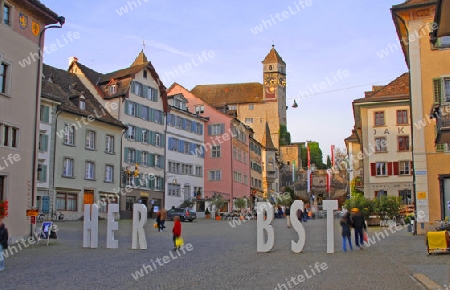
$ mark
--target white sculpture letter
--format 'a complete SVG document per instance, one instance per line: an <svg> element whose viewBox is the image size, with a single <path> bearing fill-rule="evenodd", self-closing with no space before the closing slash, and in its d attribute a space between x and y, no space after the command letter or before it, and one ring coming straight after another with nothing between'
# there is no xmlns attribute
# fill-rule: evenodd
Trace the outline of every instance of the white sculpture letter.
<svg viewBox="0 0 450 290"><path fill-rule="evenodd" d="M298 234L299 237L298 242L291 241L291 250L295 253L299 253L302 251L305 244L306 235L305 230L303 225L297 217L297 211L300 210L304 211L304 205L303 201L299 200L295 200L291 207L290 211L291 213L291 222L294 229Z"/></svg>
<svg viewBox="0 0 450 290"><path fill-rule="evenodd" d="M333 220L334 216L333 215L333 211L338 209L338 201L336 200L323 200L323 209L327 211L327 253L334 253L334 227Z"/></svg>
<svg viewBox="0 0 450 290"><path fill-rule="evenodd" d="M83 247L98 248L98 205L84 204L84 215L83 238Z"/></svg>
<svg viewBox="0 0 450 290"><path fill-rule="evenodd" d="M134 204L133 207L133 214L132 237L132 249L137 249L137 245L139 240L139 248L142 249L147 249L147 244L145 235L144 226L146 224L147 220L147 210L144 204Z"/></svg>
<svg viewBox="0 0 450 290"><path fill-rule="evenodd" d="M108 204L107 228L107 248L111 248L116 249L118 248L118 240L114 240L114 231L118 231L118 223L115 219L115 213L119 213L119 205L117 204Z"/></svg>
<svg viewBox="0 0 450 290"><path fill-rule="evenodd" d="M274 230L271 224L274 216L273 206L267 202L258 202L257 205L257 252L269 252L272 248L274 244ZM267 242L265 242L264 235L264 231L268 232L267 233ZM267 218L268 219L264 220L265 213L267 213Z"/></svg>

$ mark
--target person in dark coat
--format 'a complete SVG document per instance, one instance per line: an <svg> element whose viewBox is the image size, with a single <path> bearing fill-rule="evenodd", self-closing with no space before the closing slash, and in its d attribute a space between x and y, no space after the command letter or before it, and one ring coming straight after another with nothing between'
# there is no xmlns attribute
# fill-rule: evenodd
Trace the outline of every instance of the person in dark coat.
<svg viewBox="0 0 450 290"><path fill-rule="evenodd" d="M287 228L291 228L292 224L291 226L290 213L290 208L287 206L285 210L286 217L287 221Z"/></svg>
<svg viewBox="0 0 450 290"><path fill-rule="evenodd" d="M3 222L3 218L1 216L0 219L0 271L4 270L5 266L4 256L3 254L3 250L7 250L8 246L8 240L9 238L8 231Z"/></svg>
<svg viewBox="0 0 450 290"><path fill-rule="evenodd" d="M353 208L352 211L353 215L352 213L351 219L352 218L355 235L355 242L356 246L360 248L361 250L363 249L364 239L363 231L366 230L366 226L364 217L363 215L358 208Z"/></svg>
<svg viewBox="0 0 450 290"><path fill-rule="evenodd" d="M304 221L303 220L303 213L301 209L298 209L297 212L297 217L300 222Z"/></svg>
<svg viewBox="0 0 450 290"><path fill-rule="evenodd" d="M340 223L340 224L342 228L343 248L344 252L348 251L347 250L347 240L351 251L352 250L353 250L352 246L351 237L351 228L353 223L349 212L348 212L341 218Z"/></svg>

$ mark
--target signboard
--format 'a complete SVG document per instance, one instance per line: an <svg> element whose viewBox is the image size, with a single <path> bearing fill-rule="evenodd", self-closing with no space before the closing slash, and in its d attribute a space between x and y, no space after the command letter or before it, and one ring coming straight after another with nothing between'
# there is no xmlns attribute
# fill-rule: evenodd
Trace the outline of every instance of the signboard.
<svg viewBox="0 0 450 290"><path fill-rule="evenodd" d="M426 199L427 197L427 196L426 192L417 192L417 199L422 200Z"/></svg>
<svg viewBox="0 0 450 290"><path fill-rule="evenodd" d="M29 216L34 217L39 216L39 211L36 209L27 209L26 214L26 216Z"/></svg>
<svg viewBox="0 0 450 290"><path fill-rule="evenodd" d="M417 205L420 206L428 206L428 200L417 200Z"/></svg>
<svg viewBox="0 0 450 290"><path fill-rule="evenodd" d="M423 170L417 170L415 171L416 175L426 175L427 173L427 171Z"/></svg>
<svg viewBox="0 0 450 290"><path fill-rule="evenodd" d="M36 224L36 216L31 216L31 224Z"/></svg>
<svg viewBox="0 0 450 290"><path fill-rule="evenodd" d="M159 210L159 206L154 206L153 212L157 213Z"/></svg>

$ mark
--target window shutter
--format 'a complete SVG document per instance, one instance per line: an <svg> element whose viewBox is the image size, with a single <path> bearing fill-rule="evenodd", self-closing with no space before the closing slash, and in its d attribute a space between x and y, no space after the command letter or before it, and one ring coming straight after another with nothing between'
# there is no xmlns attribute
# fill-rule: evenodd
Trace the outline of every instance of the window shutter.
<svg viewBox="0 0 450 290"><path fill-rule="evenodd" d="M393 163L394 169L394 175L399 175L399 162L395 162Z"/></svg>
<svg viewBox="0 0 450 290"><path fill-rule="evenodd" d="M143 87L142 96L143 98L147 98L148 96L148 89L149 87L144 85Z"/></svg>
<svg viewBox="0 0 450 290"><path fill-rule="evenodd" d="M48 106L44 106L44 121L45 123L49 123L50 122L49 119L49 111L50 107Z"/></svg>
<svg viewBox="0 0 450 290"><path fill-rule="evenodd" d="M200 132L197 134L202 135L203 135L203 124L198 123L199 128L198 132Z"/></svg>
<svg viewBox="0 0 450 290"><path fill-rule="evenodd" d="M221 125L220 123L220 134L224 134L225 131L224 124L223 122Z"/></svg>
<svg viewBox="0 0 450 290"><path fill-rule="evenodd" d="M197 122L192 122L191 131L192 132L194 132L194 134L197 130Z"/></svg>
<svg viewBox="0 0 450 290"><path fill-rule="evenodd" d="M186 130L186 119L184 118L182 118L182 129L185 130Z"/></svg>
<svg viewBox="0 0 450 290"><path fill-rule="evenodd" d="M435 78L433 79L434 97L434 103L436 104L441 103L441 102L443 99L443 93L442 82L441 78Z"/></svg>
<svg viewBox="0 0 450 290"><path fill-rule="evenodd" d="M129 100L125 100L125 104L124 111L125 114L130 115L129 110Z"/></svg>
<svg viewBox="0 0 450 290"><path fill-rule="evenodd" d="M370 164L371 176L376 176L376 163L372 163Z"/></svg>
<svg viewBox="0 0 450 290"><path fill-rule="evenodd" d="M150 167L154 167L155 165L155 155L151 153L149 153L148 156L148 166Z"/></svg>
<svg viewBox="0 0 450 290"><path fill-rule="evenodd" d="M154 145L156 144L156 133L152 131L149 131L149 144Z"/></svg>
<svg viewBox="0 0 450 290"><path fill-rule="evenodd" d="M160 159L159 157L160 162L159 167L162 169L166 168L165 167L165 158L164 156L160 156Z"/></svg>
<svg viewBox="0 0 450 290"><path fill-rule="evenodd" d="M392 169L393 165L392 167L393 163L391 162L387 162L387 168L388 166L387 171L388 175L392 175L393 174L392 170L393 171Z"/></svg>
<svg viewBox="0 0 450 290"><path fill-rule="evenodd" d="M159 189L162 190L164 189L164 179L161 177L159 177L158 180L159 185Z"/></svg>
<svg viewBox="0 0 450 290"><path fill-rule="evenodd" d="M135 83L133 80L130 85L131 87L131 92L134 93L135 93Z"/></svg>
<svg viewBox="0 0 450 290"><path fill-rule="evenodd" d="M124 149L124 162L127 162L128 164L128 157L129 149L130 148L126 147Z"/></svg>
<svg viewBox="0 0 450 290"><path fill-rule="evenodd" d="M179 147L177 148L179 148L178 152L183 152L184 150L184 141L183 140L179 140Z"/></svg>
<svg viewBox="0 0 450 290"><path fill-rule="evenodd" d="M167 124L173 125L172 124L172 114L168 113L170 114L167 114Z"/></svg>
<svg viewBox="0 0 450 290"><path fill-rule="evenodd" d="M134 178L134 185L135 187L139 187L140 186L140 182L139 178Z"/></svg>
<svg viewBox="0 0 450 290"><path fill-rule="evenodd" d="M149 115L148 114L148 119L149 121L153 121L154 111L155 110L149 107L148 113Z"/></svg>
<svg viewBox="0 0 450 290"><path fill-rule="evenodd" d="M135 128L135 141L137 142L141 142L142 140L142 128L136 127Z"/></svg>
<svg viewBox="0 0 450 290"><path fill-rule="evenodd" d="M140 151L136 150L136 162L137 164L141 164L142 158L142 151Z"/></svg>
<svg viewBox="0 0 450 290"><path fill-rule="evenodd" d="M210 135L211 137L212 133L212 125L208 125L208 135Z"/></svg>
<svg viewBox="0 0 450 290"><path fill-rule="evenodd" d="M170 136L168 139L168 150L172 150L173 142L173 140Z"/></svg>
<svg viewBox="0 0 450 290"><path fill-rule="evenodd" d="M152 174L149 178L149 188L151 189L155 189L155 176L153 175Z"/></svg>
<svg viewBox="0 0 450 290"><path fill-rule="evenodd" d="M165 139L166 138L165 134L160 134L160 137L161 147L165 148L165 142L166 144Z"/></svg>
<svg viewBox="0 0 450 290"><path fill-rule="evenodd" d="M47 152L48 150L48 140L49 136L45 134L43 136L43 148L42 148L44 152Z"/></svg>
<svg viewBox="0 0 450 290"><path fill-rule="evenodd" d="M445 144L436 144L436 151L439 152L444 152L445 146Z"/></svg>
<svg viewBox="0 0 450 290"><path fill-rule="evenodd" d="M138 103L136 103L136 109L135 116L141 118L142 118L142 105Z"/></svg>

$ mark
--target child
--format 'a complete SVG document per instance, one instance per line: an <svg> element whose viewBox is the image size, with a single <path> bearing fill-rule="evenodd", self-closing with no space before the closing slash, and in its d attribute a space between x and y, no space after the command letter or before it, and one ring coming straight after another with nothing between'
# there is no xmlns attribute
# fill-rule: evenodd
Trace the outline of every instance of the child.
<svg viewBox="0 0 450 290"><path fill-rule="evenodd" d="M5 259L2 253L4 249L6 251L8 247L8 240L9 238L7 229L3 223L3 219L0 215L0 271L4 270L5 266L4 259Z"/></svg>
<svg viewBox="0 0 450 290"><path fill-rule="evenodd" d="M176 244L176 239L181 236L181 225L180 218L179 216L175 216L174 219L173 234L173 238L174 248L173 250L175 251L179 249Z"/></svg>
<svg viewBox="0 0 450 290"><path fill-rule="evenodd" d="M352 251L351 234L351 230L352 222L349 211L341 218L340 223L342 227L343 249L345 253L347 251L346 244L346 240L348 240L349 246Z"/></svg>

